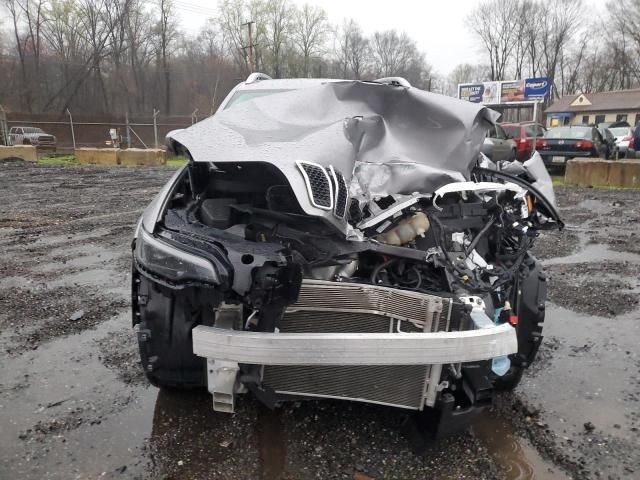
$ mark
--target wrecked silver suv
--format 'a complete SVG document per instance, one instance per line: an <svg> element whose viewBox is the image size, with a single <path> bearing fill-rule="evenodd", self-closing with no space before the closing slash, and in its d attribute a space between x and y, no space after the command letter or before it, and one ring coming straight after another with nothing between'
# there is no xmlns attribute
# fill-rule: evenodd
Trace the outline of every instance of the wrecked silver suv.
<svg viewBox="0 0 640 480"><path fill-rule="evenodd" d="M555 209L551 182L538 154L524 163L492 164L479 153L486 132L494 123L498 114L483 107L412 88L404 82L298 81L259 79L234 90L216 115L168 137L170 149L189 158L145 211L138 225L133 246L133 322L137 327L142 364L150 381L157 386L209 388L215 411L233 412L235 396L249 392L271 408L286 400L319 397L374 403L421 411L437 412L442 420L452 420L491 402L494 389L514 386L533 359L542 338L546 290L542 266L529 252L540 229L563 227Z"/></svg>

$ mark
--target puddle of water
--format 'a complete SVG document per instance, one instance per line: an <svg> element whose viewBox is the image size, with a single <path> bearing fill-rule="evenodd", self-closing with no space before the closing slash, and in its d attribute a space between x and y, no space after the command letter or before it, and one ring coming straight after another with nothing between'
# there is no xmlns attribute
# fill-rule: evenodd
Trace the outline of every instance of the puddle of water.
<svg viewBox="0 0 640 480"><path fill-rule="evenodd" d="M111 293L115 292L121 294L128 292L128 273L114 270L107 268L102 269L98 268L91 269L69 274L62 274L56 279L47 282L48 288L81 286L86 287L95 287L104 293L106 292Z"/></svg>
<svg viewBox="0 0 640 480"><path fill-rule="evenodd" d="M258 406L258 421L256 427L259 449L261 469L260 480L277 480L281 478L285 470L286 460L286 440L280 410L272 411L262 405Z"/></svg>
<svg viewBox="0 0 640 480"><path fill-rule="evenodd" d="M517 436L513 431L502 419L491 414L482 415L473 423L472 430L474 434L487 450L496 463L500 466L507 480L566 480L570 479L564 473L544 460L532 446L525 440Z"/></svg>
<svg viewBox="0 0 640 480"><path fill-rule="evenodd" d="M3 388L0 394L0 450L3 458L0 467L0 478L98 478L104 472L114 471L132 458L140 458L134 452L141 449L151 427L151 419L157 390L143 386L128 386L119 381L113 372L102 364L95 341L128 323L128 315L119 315L96 328L71 337L54 340L36 350L17 357L3 358L0 379ZM26 439L19 436L38 425L48 433L28 433ZM133 471L135 465L129 465L129 472Z"/></svg>
<svg viewBox="0 0 640 480"><path fill-rule="evenodd" d="M561 438L571 431L575 434L584 432L583 424L589 420L600 430L615 437L633 441L633 433L627 419L637 408L637 403L623 400L632 386L628 378L638 361L637 346L640 342L640 312L636 311L610 319L576 313L554 305L548 305L543 334L561 340L549 364L535 375L526 375L519 388L530 400L543 406L545 411L556 421L549 421L550 426Z"/></svg>
<svg viewBox="0 0 640 480"><path fill-rule="evenodd" d="M39 238L32 244L36 246L42 245L53 246L73 243L84 240L89 240L94 238L98 238L110 234L110 228L94 228L89 231L80 233L56 235L49 235Z"/></svg>
<svg viewBox="0 0 640 480"><path fill-rule="evenodd" d="M591 263L607 261L626 261L636 263L640 263L640 255L628 252L620 252L609 249L606 245L598 244L589 244L580 249L578 252L564 257L557 257L545 260L544 265L572 264L581 263Z"/></svg>
<svg viewBox="0 0 640 480"><path fill-rule="evenodd" d="M593 213L595 218L598 214L603 215L609 213L615 209L612 205L606 202L600 200L592 199L585 199L571 209L585 209Z"/></svg>
<svg viewBox="0 0 640 480"><path fill-rule="evenodd" d="M23 288L31 288L37 285L42 287L43 283L41 282L34 282L34 280L25 277L19 276L8 276L0 279L0 289Z"/></svg>
<svg viewBox="0 0 640 480"><path fill-rule="evenodd" d="M91 244L92 245L83 246L82 250L87 251L84 253L76 253L72 250L81 250L79 249L55 249L58 253L49 252L49 256L54 256L63 255L71 257L65 262L60 261L44 262L37 265L33 270L45 273L50 272L63 272L68 269L75 268L91 267L112 262L124 256L128 252L121 252L113 251Z"/></svg>

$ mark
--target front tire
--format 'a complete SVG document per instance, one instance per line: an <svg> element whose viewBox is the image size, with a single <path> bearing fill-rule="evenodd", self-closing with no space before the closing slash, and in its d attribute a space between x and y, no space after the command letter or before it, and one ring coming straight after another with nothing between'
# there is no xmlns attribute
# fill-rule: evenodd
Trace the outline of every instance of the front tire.
<svg viewBox="0 0 640 480"><path fill-rule="evenodd" d="M515 302L518 323L516 327L518 342L518 352L510 356L511 366L507 373L501 377L495 376L493 380L494 388L498 390L513 390L520 382L526 369L534 361L543 338L542 333L546 304L546 277L541 264L534 256L528 256L522 264L516 290L520 292Z"/></svg>
<svg viewBox="0 0 640 480"><path fill-rule="evenodd" d="M206 387L206 360L193 354L191 330L199 324L212 324L213 316L213 307L206 302L202 304L197 300L204 296L196 288L174 289L156 283L143 275L134 266L132 280L132 301L134 324L139 324L138 341L141 363L147 377L153 386L186 389Z"/></svg>

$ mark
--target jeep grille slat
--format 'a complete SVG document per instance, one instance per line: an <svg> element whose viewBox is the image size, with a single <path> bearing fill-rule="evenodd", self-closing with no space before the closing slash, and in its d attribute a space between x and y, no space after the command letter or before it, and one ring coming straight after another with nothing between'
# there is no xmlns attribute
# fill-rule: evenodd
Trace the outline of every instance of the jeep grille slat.
<svg viewBox="0 0 640 480"><path fill-rule="evenodd" d="M333 209L333 190L331 181L328 173L321 165L309 162L298 161L297 164L303 175L312 204L318 208L329 210Z"/></svg>
<svg viewBox="0 0 640 480"><path fill-rule="evenodd" d="M331 169L335 183L335 190L336 194L334 214L340 218L344 218L346 213L347 204L348 196L348 188L344 177L341 172L336 170L332 167Z"/></svg>

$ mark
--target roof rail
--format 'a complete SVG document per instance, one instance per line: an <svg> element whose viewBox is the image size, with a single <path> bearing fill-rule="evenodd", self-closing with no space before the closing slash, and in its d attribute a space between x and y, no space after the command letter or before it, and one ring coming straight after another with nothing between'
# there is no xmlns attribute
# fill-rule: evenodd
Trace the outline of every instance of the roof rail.
<svg viewBox="0 0 640 480"><path fill-rule="evenodd" d="M386 77L384 78L376 79L375 82L393 86L410 87L411 87L411 85L405 78L401 77Z"/></svg>
<svg viewBox="0 0 640 480"><path fill-rule="evenodd" d="M255 72L250 74L247 78L245 82L245 84L249 84L254 83L258 81L265 80L271 80L273 79L269 76L263 73L257 72Z"/></svg>

